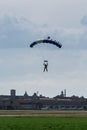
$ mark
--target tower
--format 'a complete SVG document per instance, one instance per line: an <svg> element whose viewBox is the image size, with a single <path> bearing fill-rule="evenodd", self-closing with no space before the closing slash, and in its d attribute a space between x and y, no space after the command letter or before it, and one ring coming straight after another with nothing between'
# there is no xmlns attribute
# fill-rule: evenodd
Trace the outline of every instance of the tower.
<svg viewBox="0 0 87 130"><path fill-rule="evenodd" d="M12 89L10 92L11 97L15 97L16 95L16 90Z"/></svg>
<svg viewBox="0 0 87 130"><path fill-rule="evenodd" d="M66 97L66 89L64 89L64 97Z"/></svg>

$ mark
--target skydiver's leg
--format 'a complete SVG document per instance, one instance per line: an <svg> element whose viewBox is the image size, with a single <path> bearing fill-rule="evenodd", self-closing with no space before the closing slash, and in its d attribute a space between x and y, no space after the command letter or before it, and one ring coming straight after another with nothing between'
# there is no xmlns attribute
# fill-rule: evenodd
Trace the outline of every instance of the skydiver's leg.
<svg viewBox="0 0 87 130"><path fill-rule="evenodd" d="M47 71L48 73L48 68L46 67L45 66L43 72Z"/></svg>
<svg viewBox="0 0 87 130"><path fill-rule="evenodd" d="M45 71L45 66L43 71L44 73Z"/></svg>
<svg viewBox="0 0 87 130"><path fill-rule="evenodd" d="M48 68L46 68L47 73L48 72Z"/></svg>
<svg viewBox="0 0 87 130"><path fill-rule="evenodd" d="M46 71L46 67L45 66L44 71Z"/></svg>
<svg viewBox="0 0 87 130"><path fill-rule="evenodd" d="M45 67L45 71L48 71L47 66Z"/></svg>

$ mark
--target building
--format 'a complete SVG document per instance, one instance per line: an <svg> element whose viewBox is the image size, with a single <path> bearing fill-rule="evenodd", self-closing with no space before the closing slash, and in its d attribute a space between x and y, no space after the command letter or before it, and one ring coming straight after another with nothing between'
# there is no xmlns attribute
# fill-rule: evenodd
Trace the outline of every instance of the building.
<svg viewBox="0 0 87 130"><path fill-rule="evenodd" d="M28 95L26 91L23 96L20 96L16 95L16 90L12 89L10 92L10 95L0 95L0 110L87 110L87 99L83 97L74 96L68 97L66 95L66 90L62 91L61 90L61 94L56 96L52 98L46 97L41 95L37 96L39 95L36 93L35 93L31 96Z"/></svg>

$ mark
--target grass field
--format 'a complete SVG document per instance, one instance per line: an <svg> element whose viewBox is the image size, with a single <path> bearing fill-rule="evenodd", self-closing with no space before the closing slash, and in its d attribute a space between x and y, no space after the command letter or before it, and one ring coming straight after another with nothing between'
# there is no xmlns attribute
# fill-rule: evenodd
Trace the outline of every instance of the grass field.
<svg viewBox="0 0 87 130"><path fill-rule="evenodd" d="M87 130L87 112L85 111L0 111L0 130Z"/></svg>
<svg viewBox="0 0 87 130"><path fill-rule="evenodd" d="M61 117L63 118L55 117L0 117L0 130L87 130L87 118L67 118Z"/></svg>

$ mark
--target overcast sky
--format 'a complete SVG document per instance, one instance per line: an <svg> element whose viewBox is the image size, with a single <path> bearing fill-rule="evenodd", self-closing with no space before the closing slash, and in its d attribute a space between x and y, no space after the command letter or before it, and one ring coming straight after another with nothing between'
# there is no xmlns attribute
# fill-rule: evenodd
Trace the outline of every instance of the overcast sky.
<svg viewBox="0 0 87 130"><path fill-rule="evenodd" d="M45 96L53 97L59 94L62 90L66 89L67 96L71 96L74 95L87 97L87 0L0 0L0 95L10 94L10 89L17 89L17 95L23 95L26 90L29 95L33 95L33 93L38 91L39 96L41 94ZM38 39L46 38L47 36L51 36L52 39L57 40L61 42L63 47L60 49L55 46L51 45L42 45L38 46L38 45L31 49L29 46L32 42ZM43 70L43 63L44 59L47 59L49 63L48 67L49 71L44 73Z"/></svg>

